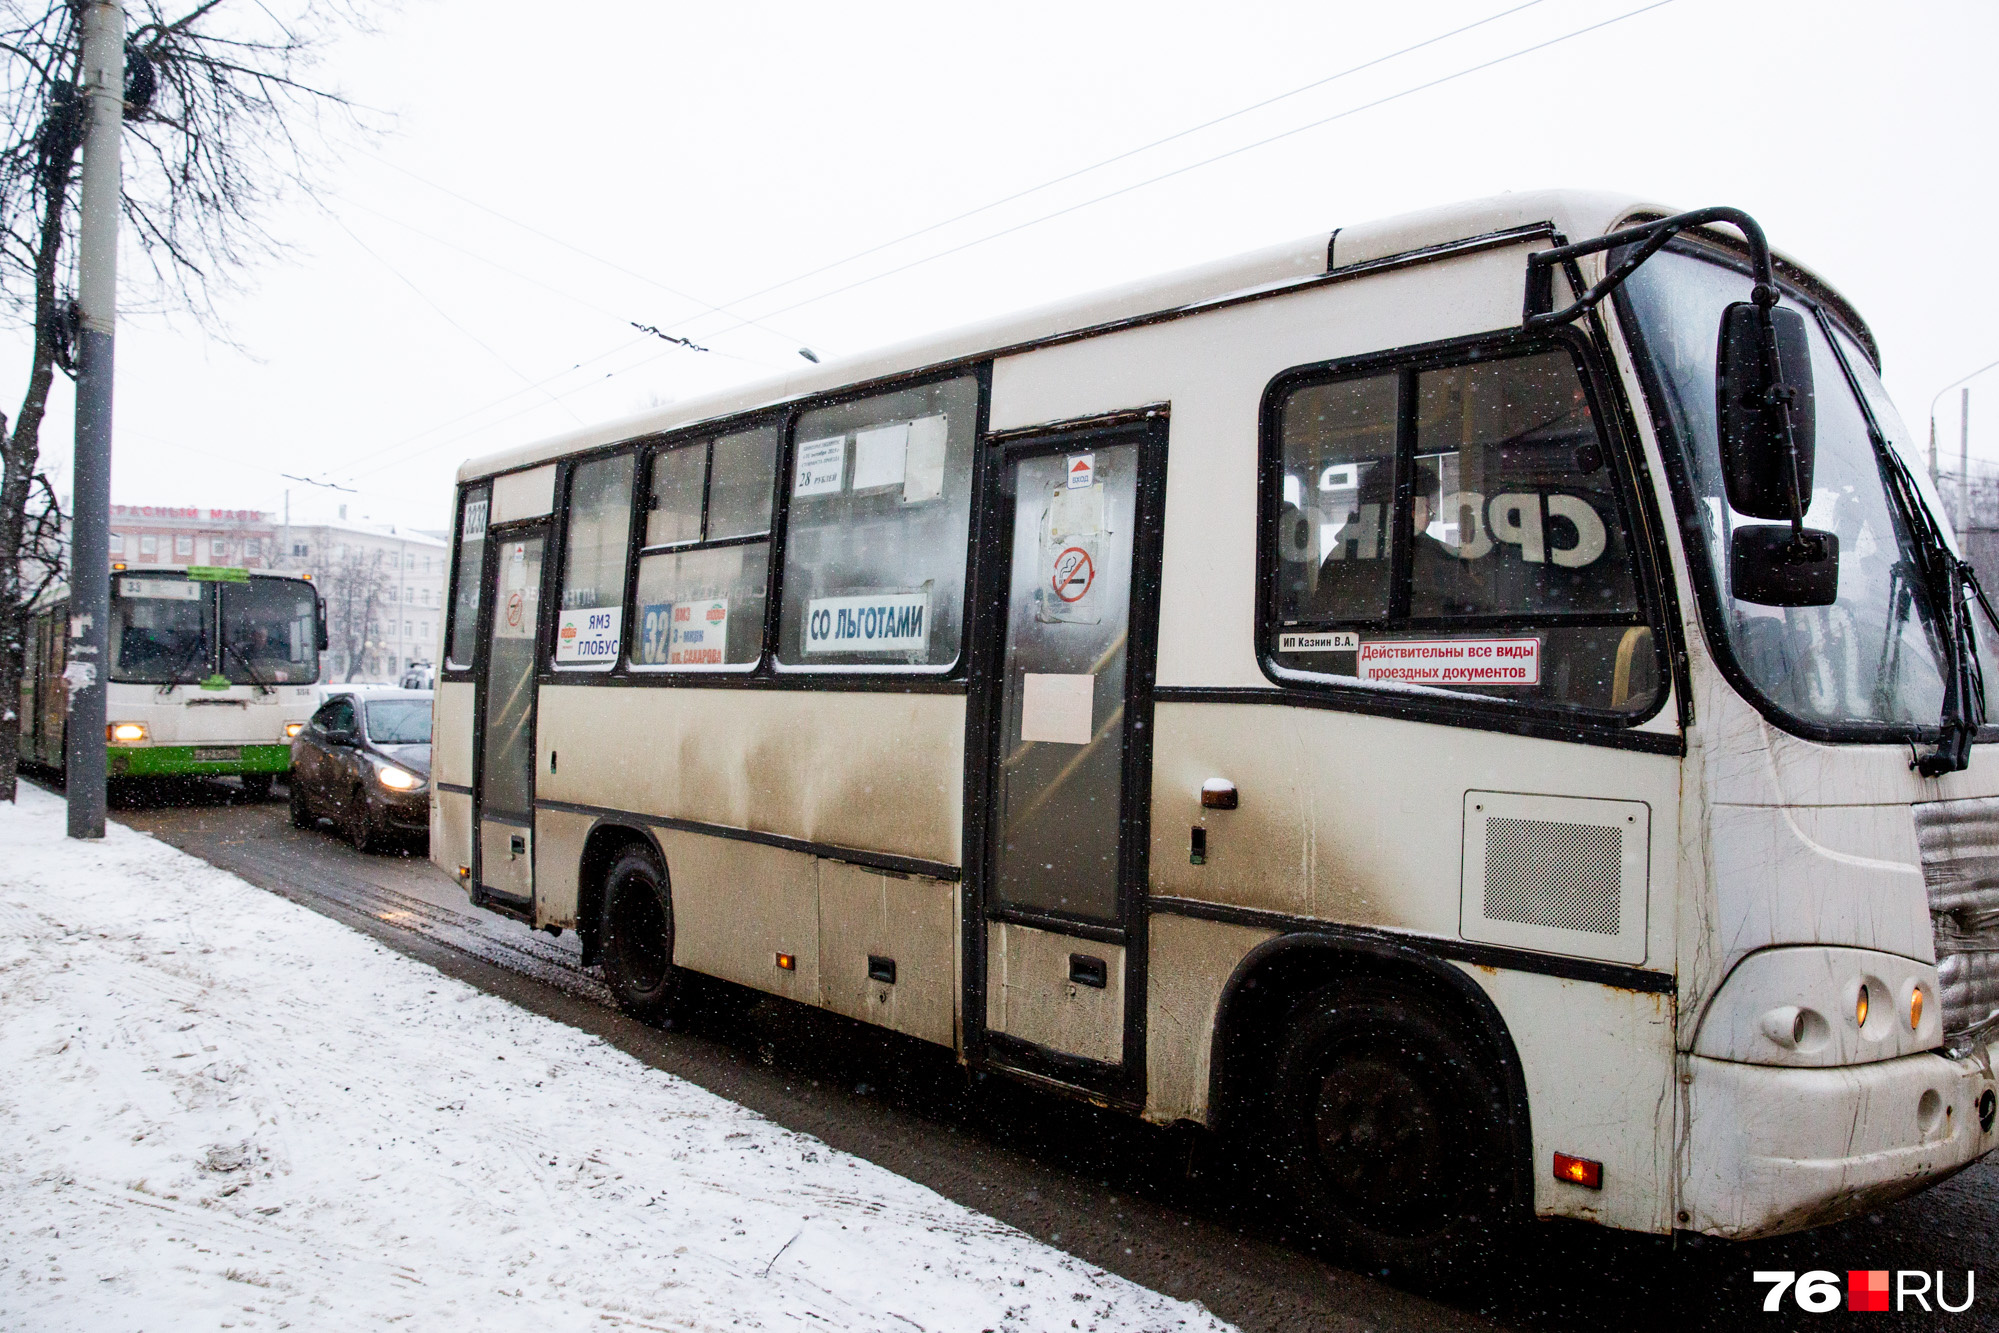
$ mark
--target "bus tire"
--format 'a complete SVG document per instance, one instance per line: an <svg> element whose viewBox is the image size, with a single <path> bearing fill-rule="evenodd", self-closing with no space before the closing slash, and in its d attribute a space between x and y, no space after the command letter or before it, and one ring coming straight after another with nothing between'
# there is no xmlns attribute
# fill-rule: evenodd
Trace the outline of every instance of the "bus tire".
<svg viewBox="0 0 1999 1333"><path fill-rule="evenodd" d="M288 785L290 821L293 827L301 829L312 829L317 825L317 819L311 810L302 781L293 780Z"/></svg>
<svg viewBox="0 0 1999 1333"><path fill-rule="evenodd" d="M1271 1100L1273 1163L1292 1190L1309 1240L1370 1272L1433 1280L1475 1277L1502 1251L1513 1216L1506 1087L1480 1056L1466 1025L1448 1006L1420 992L1393 992L1356 982L1326 988L1295 1009L1277 1058Z"/></svg>
<svg viewBox="0 0 1999 1333"><path fill-rule="evenodd" d="M648 849L630 845L615 858L604 881L598 939L605 981L618 1007L629 1015L651 1025L663 1025L676 1014L684 986L681 971L672 964L674 933L672 908L666 878Z"/></svg>
<svg viewBox="0 0 1999 1333"><path fill-rule="evenodd" d="M240 775L239 780L249 800L261 802L270 799L274 780L271 773L252 773Z"/></svg>

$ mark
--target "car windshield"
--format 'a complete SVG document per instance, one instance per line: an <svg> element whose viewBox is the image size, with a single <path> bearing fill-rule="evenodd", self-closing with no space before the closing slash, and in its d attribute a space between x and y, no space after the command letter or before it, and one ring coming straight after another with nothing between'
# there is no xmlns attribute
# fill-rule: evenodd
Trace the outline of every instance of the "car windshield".
<svg viewBox="0 0 1999 1333"><path fill-rule="evenodd" d="M223 673L234 684L310 683L318 678L316 595L309 584L286 579L263 578L243 583L222 583Z"/></svg>
<svg viewBox="0 0 1999 1333"><path fill-rule="evenodd" d="M213 585L189 581L179 576L119 576L113 578L109 632L110 680L129 683L170 683L203 680L212 672Z"/></svg>
<svg viewBox="0 0 1999 1333"><path fill-rule="evenodd" d="M369 702L366 706L368 739L378 744L429 744L431 737L432 710L430 701L425 699L394 699Z"/></svg>
<svg viewBox="0 0 1999 1333"><path fill-rule="evenodd" d="M1726 305L1750 299L1751 278L1724 265L1668 249L1637 269L1625 288L1674 435L1678 438L1704 552L1689 548L1690 559L1705 556L1711 638L1724 639L1742 673L1764 702L1815 731L1859 735L1936 728L1943 703L1945 655L1906 526L1894 509L1864 416L1834 350L1816 319L1807 314L1817 411L1816 466L1805 524L1837 534L1839 557L1837 598L1830 606L1779 608L1738 600L1730 592L1727 557L1733 528L1762 522L1737 513L1725 500L1716 429L1715 364L1718 328ZM1856 375L1872 380L1871 366L1850 354Z"/></svg>

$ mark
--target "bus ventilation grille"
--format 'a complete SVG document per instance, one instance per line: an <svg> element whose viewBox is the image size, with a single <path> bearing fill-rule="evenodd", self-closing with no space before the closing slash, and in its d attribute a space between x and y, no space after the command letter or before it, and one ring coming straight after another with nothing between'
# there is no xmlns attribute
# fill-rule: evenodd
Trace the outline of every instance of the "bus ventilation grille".
<svg viewBox="0 0 1999 1333"><path fill-rule="evenodd" d="M1642 802L1521 793L1470 791L1464 799L1460 928L1464 938L1530 950L1635 964L1645 960L1649 840L1649 807Z"/></svg>
<svg viewBox="0 0 1999 1333"><path fill-rule="evenodd" d="M1618 827L1505 818L1487 820L1483 912L1487 919L1616 936L1620 927L1622 835Z"/></svg>
<svg viewBox="0 0 1999 1333"><path fill-rule="evenodd" d="M1967 1051L1999 1032L1999 797L1918 803L1913 810L1934 933L1946 1046L1955 1052Z"/></svg>

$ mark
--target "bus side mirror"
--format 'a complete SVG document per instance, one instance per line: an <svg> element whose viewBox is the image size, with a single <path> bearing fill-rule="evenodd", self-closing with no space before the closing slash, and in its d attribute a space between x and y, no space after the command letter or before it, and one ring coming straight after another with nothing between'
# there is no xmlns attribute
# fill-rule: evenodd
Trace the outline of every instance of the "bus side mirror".
<svg viewBox="0 0 1999 1333"><path fill-rule="evenodd" d="M323 652L330 647L330 640L326 608L324 601L319 600L316 607L316 650Z"/></svg>
<svg viewBox="0 0 1999 1333"><path fill-rule="evenodd" d="M1731 535L1729 573L1732 597L1741 601L1776 607L1827 606L1837 599L1839 547L1837 534L1805 527L1795 532L1790 525L1755 525L1735 528Z"/></svg>
<svg viewBox="0 0 1999 1333"><path fill-rule="evenodd" d="M1810 349L1804 317L1795 310L1773 307L1766 313L1751 301L1733 303L1724 310L1720 328L1716 380L1717 429L1727 501L1739 513L1759 519L1800 518L1810 504L1815 462L1815 401ZM1798 512L1793 513L1793 494L1797 497ZM1794 460L1796 490L1791 489Z"/></svg>

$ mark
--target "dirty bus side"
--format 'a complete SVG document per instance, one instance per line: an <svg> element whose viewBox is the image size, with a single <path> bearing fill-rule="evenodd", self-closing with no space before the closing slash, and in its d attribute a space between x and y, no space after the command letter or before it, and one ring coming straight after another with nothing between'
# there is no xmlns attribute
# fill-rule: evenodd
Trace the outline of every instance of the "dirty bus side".
<svg viewBox="0 0 1999 1333"><path fill-rule="evenodd" d="M1620 240L1546 264L1537 307L1533 255L1663 213L1599 195L1527 194L1349 229L462 468L451 623L437 697L432 853L484 906L578 932L626 1009L665 1016L694 971L951 1046L964 1058L1144 1116L1251 1136L1274 1160L1310 1233L1369 1262L1422 1272L1473 1256L1511 1219L1565 1215L1639 1231L1761 1235L1829 1220L1935 1181L1992 1147L1993 1081L1979 1057L1999 995L1980 948L1999 896L1969 849L1999 816L1999 774L1956 682L1983 639L1954 629L1931 509L1895 458L1897 431L1865 325L1819 281L1786 264L1762 306L1739 234L1682 220L1607 299L1541 319L1634 251ZM1734 319L1768 375L1810 376L1816 406L1717 427L1717 320ZM1786 526L1743 490L1768 437L1817 465Z"/></svg>

